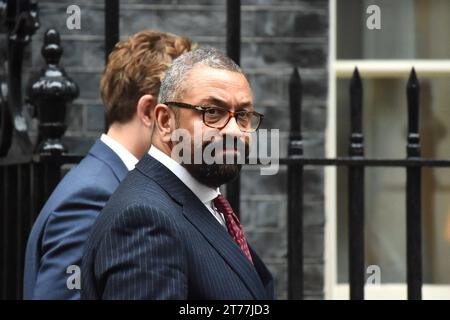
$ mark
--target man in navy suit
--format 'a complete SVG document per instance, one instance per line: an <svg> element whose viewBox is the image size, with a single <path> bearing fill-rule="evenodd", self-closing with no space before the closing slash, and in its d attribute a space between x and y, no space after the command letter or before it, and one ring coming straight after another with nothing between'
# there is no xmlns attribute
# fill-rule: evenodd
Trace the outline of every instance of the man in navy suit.
<svg viewBox="0 0 450 320"><path fill-rule="evenodd" d="M24 299L80 299L80 268L83 247L93 223L97 216L119 184L150 147L153 124L150 114L155 105L161 81L168 65L175 58L192 47L190 41L183 37L152 30L145 30L132 36L127 40L118 43L110 55L100 83L102 97L110 126L107 134L103 134L95 143L85 158L62 179L42 209L33 227L27 243L24 278Z"/></svg>
<svg viewBox="0 0 450 320"><path fill-rule="evenodd" d="M86 245L82 263L82 299L274 299L273 278L263 262L247 243L244 231L228 202L220 192L219 187L235 178L240 173L241 163L236 160L247 156L251 132L257 131L263 116L254 111L252 92L246 79L239 67L230 59L216 49L206 47L184 54L176 59L168 70L162 83L157 105L152 113L155 123L151 149L128 175L112 196L94 225ZM207 150L215 150L210 153L214 161L206 160Z"/></svg>

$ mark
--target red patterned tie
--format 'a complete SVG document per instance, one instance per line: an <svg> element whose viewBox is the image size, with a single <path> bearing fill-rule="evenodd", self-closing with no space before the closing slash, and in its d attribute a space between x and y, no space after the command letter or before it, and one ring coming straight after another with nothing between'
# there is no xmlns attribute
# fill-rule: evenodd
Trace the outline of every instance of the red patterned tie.
<svg viewBox="0 0 450 320"><path fill-rule="evenodd" d="M229 233L235 241L245 254L251 263L253 263L252 259L243 230L242 226L239 221L237 217L234 213L228 201L221 195L220 195L214 199L214 204L217 209L223 214L227 227Z"/></svg>

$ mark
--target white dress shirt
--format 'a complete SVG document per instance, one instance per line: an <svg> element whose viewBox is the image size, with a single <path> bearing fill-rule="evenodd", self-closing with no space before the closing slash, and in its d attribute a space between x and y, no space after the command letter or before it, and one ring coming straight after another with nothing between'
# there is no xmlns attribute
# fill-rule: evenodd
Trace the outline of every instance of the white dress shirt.
<svg viewBox="0 0 450 320"><path fill-rule="evenodd" d="M138 159L130 152L123 146L118 142L105 134L102 134L100 139L103 142L110 148L115 152L125 165L129 171L133 170L138 161Z"/></svg>
<svg viewBox="0 0 450 320"><path fill-rule="evenodd" d="M206 207L216 219L220 224L226 228L226 225L223 216L214 206L213 201L220 193L219 187L215 189L205 185L201 183L197 180L181 165L176 161L164 153L154 146L151 147L148 154L160 162L179 178L200 200Z"/></svg>

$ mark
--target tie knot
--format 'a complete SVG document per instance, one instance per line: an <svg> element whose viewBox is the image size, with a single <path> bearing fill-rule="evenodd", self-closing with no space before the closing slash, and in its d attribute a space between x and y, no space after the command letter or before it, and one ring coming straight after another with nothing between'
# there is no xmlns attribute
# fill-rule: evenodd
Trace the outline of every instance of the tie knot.
<svg viewBox="0 0 450 320"><path fill-rule="evenodd" d="M228 216L229 217L237 221L235 222L239 223L239 222L233 211L230 204L224 196L219 194L213 201L215 206L224 216L227 221Z"/></svg>
<svg viewBox="0 0 450 320"><path fill-rule="evenodd" d="M213 201L215 206L218 207L227 207L231 208L230 204L229 203L225 197L223 195L219 194Z"/></svg>

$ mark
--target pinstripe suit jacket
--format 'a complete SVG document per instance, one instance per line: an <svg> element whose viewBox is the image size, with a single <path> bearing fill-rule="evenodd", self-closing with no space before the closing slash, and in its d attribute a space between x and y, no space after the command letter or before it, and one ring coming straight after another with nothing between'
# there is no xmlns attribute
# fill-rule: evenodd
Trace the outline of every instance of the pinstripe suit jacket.
<svg viewBox="0 0 450 320"><path fill-rule="evenodd" d="M198 198L168 169L155 159L146 154L136 167L125 179L111 198L95 223L85 247L82 264L81 299L274 299L274 289L272 276L255 252L250 248L254 263L252 265L224 228L217 221Z"/></svg>

